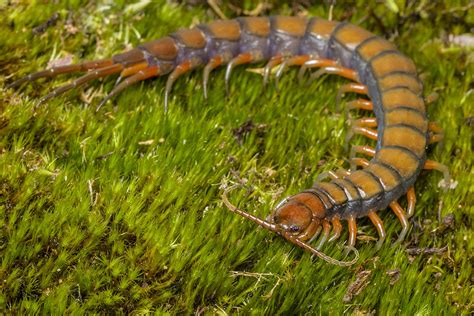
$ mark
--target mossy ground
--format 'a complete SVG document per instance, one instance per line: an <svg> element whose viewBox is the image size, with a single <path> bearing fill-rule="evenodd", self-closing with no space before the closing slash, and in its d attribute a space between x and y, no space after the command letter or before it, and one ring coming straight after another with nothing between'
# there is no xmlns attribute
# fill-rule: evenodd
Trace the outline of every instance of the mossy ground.
<svg viewBox="0 0 474 316"><path fill-rule="evenodd" d="M473 142L472 50L453 45L449 36L467 33L474 16L469 1L410 2L398 1L399 15L391 3L337 2L333 18L349 20L394 41L418 66L428 93L436 91L440 98L427 111L445 130L444 148L430 151L430 157L447 164L458 187L445 193L437 185L442 176L436 172L423 173L416 185L418 202L410 233L402 246L391 248L388 241L378 253L374 247L375 230L366 219L358 221L360 261L350 269L331 266L229 212L221 203L222 183L245 181L250 189L231 194L233 201L264 218L279 199L310 186L320 172L347 166L343 144L347 126L342 115L335 113L335 93L344 80L330 77L307 86L296 83L294 70L285 75L278 94L271 87L262 94L261 77L238 68L232 76L230 98L225 97L222 70L212 75L209 102L204 102L200 71L176 81L168 115L162 114L164 79L150 80L130 88L96 113L95 106L112 86L114 79L99 81L35 108L36 101L54 86L68 80L70 76L30 83L17 90L1 89L0 138L0 314L67 313L216 313L299 313L322 314L363 313L421 315L468 313L473 311L472 291ZM27 5L11 2L0 6L0 86L45 67L50 61L103 58L177 29L217 18L206 2L144 1L131 5L121 1L71 1L49 4L34 1ZM285 2L270 1L260 14L305 14L328 17L328 5L308 5L305 1ZM258 5L253 1L220 3L228 18L247 13ZM392 242L401 228L394 215L386 211L380 212ZM448 248L442 254L409 256L407 248ZM327 245L323 251L340 258L344 237L338 243ZM349 286L360 276L368 275L359 294ZM251 119L250 132L241 134L234 131ZM449 214L455 215L452 227L440 220ZM352 143L371 143L358 137Z"/></svg>

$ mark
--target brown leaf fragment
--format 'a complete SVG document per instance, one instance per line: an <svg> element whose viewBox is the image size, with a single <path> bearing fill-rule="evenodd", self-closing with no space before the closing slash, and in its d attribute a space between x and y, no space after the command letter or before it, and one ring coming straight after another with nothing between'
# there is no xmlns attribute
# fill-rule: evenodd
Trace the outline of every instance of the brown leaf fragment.
<svg viewBox="0 0 474 316"><path fill-rule="evenodd" d="M244 137L249 134L254 130L256 130L257 136L258 137L263 137L265 131L266 125L264 124L254 124L253 120L249 120L240 126L240 127L232 129L232 132L234 136L239 144L240 145L242 145Z"/></svg>
<svg viewBox="0 0 474 316"><path fill-rule="evenodd" d="M353 299L353 298L361 293L370 282L369 278L371 277L372 271L368 270L363 270L357 274L356 280L352 283L349 286L343 298L343 302L346 303L350 303Z"/></svg>
<svg viewBox="0 0 474 316"><path fill-rule="evenodd" d="M435 254L442 254L446 252L448 248L446 245L445 247L441 248L410 248L406 250L409 255L417 255L426 254L430 255Z"/></svg>
<svg viewBox="0 0 474 316"><path fill-rule="evenodd" d="M390 281L390 285L393 285L399 280L401 273L400 269L395 269L386 271L386 274L390 277L391 277Z"/></svg>
<svg viewBox="0 0 474 316"><path fill-rule="evenodd" d="M443 226L447 228L454 229L455 223L455 219L454 214L451 213L442 218L442 222Z"/></svg>
<svg viewBox="0 0 474 316"><path fill-rule="evenodd" d="M45 22L38 26L33 28L31 32L35 35L39 35L43 33L49 28L56 25L57 22L59 18L59 14L56 12Z"/></svg>

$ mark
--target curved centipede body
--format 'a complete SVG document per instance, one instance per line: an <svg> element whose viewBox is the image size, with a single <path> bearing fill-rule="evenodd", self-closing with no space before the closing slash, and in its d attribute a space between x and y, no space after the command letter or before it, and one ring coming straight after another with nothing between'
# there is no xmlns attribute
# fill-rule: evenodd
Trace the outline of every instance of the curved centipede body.
<svg viewBox="0 0 474 316"><path fill-rule="evenodd" d="M267 61L264 71L264 84L268 81L272 68L278 67L277 80L288 66L300 66L300 79L307 69L318 68L311 78L326 74L335 74L354 81L340 87L337 100L348 91L368 96L368 99L358 99L347 104L348 109L374 110L375 118L364 118L353 121L349 135L358 134L377 140L377 147L353 146L351 153L351 171L326 172L322 177L329 176L329 181L317 181L314 186L281 201L266 221L233 207L229 207L235 212L270 230L278 233L291 242L315 254L324 243L338 239L342 230L341 220L347 221L349 233L348 244L352 248L356 243L357 218L368 216L378 231L380 247L386 235L382 221L375 211L390 207L400 221L402 228L398 241L402 241L408 230L408 217L413 215L415 200L413 185L422 169L437 169L449 176L446 166L426 159L427 144L442 140L442 131L435 123L429 123L422 94L423 89L413 62L388 41L350 23L325 20L317 17L310 18L275 16L267 17L238 18L234 20L219 20L187 29L180 30L165 37L140 45L136 48L108 59L84 62L77 64L55 67L29 75L12 83L9 88L43 77L53 77L60 74L82 71L87 73L68 84L54 90L39 101L43 102L97 78L120 74L116 85L98 107L132 84L154 77L168 75L165 92L165 111L168 106L168 96L177 77L203 66L204 93L206 97L210 72L221 65L226 65L226 88L233 68L239 65ZM407 213L396 201L405 193L408 199ZM359 152L372 157L370 161L356 156ZM308 245L319 236L317 247Z"/></svg>

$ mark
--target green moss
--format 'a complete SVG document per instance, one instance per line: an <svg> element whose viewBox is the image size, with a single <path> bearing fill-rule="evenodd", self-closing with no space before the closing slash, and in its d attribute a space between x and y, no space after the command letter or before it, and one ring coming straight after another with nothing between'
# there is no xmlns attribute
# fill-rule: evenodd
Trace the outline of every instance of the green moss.
<svg viewBox="0 0 474 316"><path fill-rule="evenodd" d="M70 77L36 81L14 91L2 89L0 108L0 305L8 313L104 313L108 311L146 313L286 313L337 314L375 311L379 314L467 314L472 311L472 191L472 103L472 51L445 43L448 36L469 32L474 10L469 10L468 1L426 2L415 5L399 1L368 5L365 1L338 3L333 12L336 19L345 18L394 41L420 67L427 94L435 90L441 97L428 109L431 118L445 128L444 148L430 151L430 157L447 164L458 187L445 193L438 187L439 173L424 173L416 185L418 204L411 231L403 245L392 249L388 243L377 253L374 247L375 230L366 219L359 220L359 263L348 269L327 264L229 212L222 204L220 184L245 180L254 190L232 193L232 200L263 218L281 198L310 186L320 172L347 167L343 144L346 127L343 116L335 113L335 93L344 80L329 76L308 86L297 83L295 70L284 76L277 94L271 86L262 94L261 77L238 68L232 75L230 98L225 97L222 70L212 75L209 101L204 101L200 73L194 73L175 82L168 115L162 114L164 79L150 80L128 89L98 112L95 107L113 84L113 79L100 81L35 108L38 98ZM45 67L50 61L74 56L74 60L102 58L177 29L216 18L207 5L171 4L167 1L140 2L139 6L106 1L97 4L71 0L60 4L5 4L0 12L0 85ZM306 7L304 2L274 2L260 14L305 14L327 16L327 6ZM363 270L371 270L368 286L350 300L343 301L349 287ZM407 256L408 247L447 247L449 252L439 255ZM394 214L381 211L390 239L394 240L401 228ZM256 127L238 140L233 131L251 119ZM32 29L43 24L57 11L57 23L34 36ZM239 1L220 6L228 18L238 15ZM343 240L326 246L323 251L341 258ZM454 213L454 228L445 227L438 219ZM255 1L244 1L240 8L254 10ZM368 144L367 139L355 138L353 143Z"/></svg>

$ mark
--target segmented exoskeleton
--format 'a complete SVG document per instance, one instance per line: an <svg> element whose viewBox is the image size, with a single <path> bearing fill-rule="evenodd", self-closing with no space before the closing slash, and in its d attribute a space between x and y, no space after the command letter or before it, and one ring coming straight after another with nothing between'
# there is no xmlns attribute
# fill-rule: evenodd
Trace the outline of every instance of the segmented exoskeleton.
<svg viewBox="0 0 474 316"><path fill-rule="evenodd" d="M108 59L84 62L72 65L55 67L35 73L12 83L10 88L38 78L79 71L87 71L85 75L53 91L40 100L42 102L98 78L120 73L118 83L99 106L132 84L150 78L169 74L165 91L165 110L168 106L168 96L174 82L180 75L204 65L204 90L206 98L209 73L220 65L226 65L226 88L233 68L237 65L268 61L264 69L264 82L267 82L272 68L278 67L277 80L288 66L301 66L300 78L308 68L319 68L312 77L327 73L342 76L354 82L342 86L338 94L338 101L343 93L350 92L366 95L371 99L359 99L348 103L348 109L374 110L376 118L364 118L354 121L349 134L361 134L378 141L375 149L365 146L354 146L351 152L352 171L329 172L330 181L319 181L311 188L282 200L267 221L263 220L232 206L225 196L225 201L232 210L311 252L324 257L318 250L327 241L333 241L340 236L342 229L341 219L348 221L349 237L348 246L353 247L356 241L356 219L367 215L378 230L380 247L386 235L383 224L376 211L390 207L403 225L398 241L404 240L408 227L407 217L413 215L415 202L414 182L422 169L438 169L448 177L447 167L426 158L426 145L442 139L442 130L434 124L428 122L422 93L423 89L412 61L397 50L393 44L357 26L344 22L329 21L316 17L311 18L274 16L266 17L238 18L234 20L219 20L176 32L163 38L140 45L136 48ZM403 210L396 200L405 193L408 199L408 213ZM371 161L355 156L358 152L372 157ZM316 249L308 244L320 235ZM346 265L351 263L331 260L337 264ZM331 226L334 233L330 238Z"/></svg>

